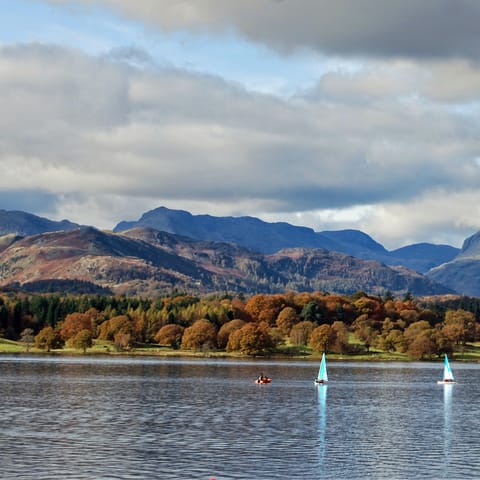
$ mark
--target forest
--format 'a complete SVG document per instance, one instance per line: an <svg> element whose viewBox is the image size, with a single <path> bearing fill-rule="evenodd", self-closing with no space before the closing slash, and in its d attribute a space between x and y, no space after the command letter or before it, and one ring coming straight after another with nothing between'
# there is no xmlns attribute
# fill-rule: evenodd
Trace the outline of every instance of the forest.
<svg viewBox="0 0 480 480"><path fill-rule="evenodd" d="M55 294L34 294L5 292L0 294L0 337L17 342L27 351L64 351L68 349L85 352L100 345L104 352L134 352L141 348L152 353L168 350L183 352L224 353L230 355L263 356L280 354L303 356L323 352L345 356L352 356L373 352L402 354L408 358L421 360L440 357L445 353L462 355L480 339L480 299L460 296L440 296L416 299L407 293L403 298L394 298L388 293L381 297L360 292L347 296L318 292L309 293L259 294L248 297L224 294L201 297L178 293L155 299L131 298L123 296Z"/></svg>

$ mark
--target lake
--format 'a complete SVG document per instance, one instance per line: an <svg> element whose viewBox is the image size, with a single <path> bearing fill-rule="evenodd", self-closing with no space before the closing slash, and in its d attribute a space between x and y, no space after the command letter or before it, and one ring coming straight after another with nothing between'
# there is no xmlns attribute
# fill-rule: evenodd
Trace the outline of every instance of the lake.
<svg viewBox="0 0 480 480"><path fill-rule="evenodd" d="M50 357L2 356L0 360L0 452L2 479L76 479L131 479L220 480L235 479L256 480L289 479L449 479L480 478L480 417L477 412L480 393L480 365L451 362L458 384L446 386L436 384L442 375L443 363L362 363L328 362L329 387L313 385L319 365L309 362L285 362L143 358ZM257 385L253 382L261 372L274 378L270 385Z"/></svg>

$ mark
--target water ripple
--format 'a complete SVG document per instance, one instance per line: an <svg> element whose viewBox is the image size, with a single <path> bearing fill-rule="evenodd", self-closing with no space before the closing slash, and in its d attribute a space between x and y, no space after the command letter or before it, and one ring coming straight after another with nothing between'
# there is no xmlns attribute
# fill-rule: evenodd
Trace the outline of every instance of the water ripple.
<svg viewBox="0 0 480 480"><path fill-rule="evenodd" d="M312 381L316 368L310 364L261 363L261 368L275 378L271 385L256 386L252 381L258 374L259 364L251 362L175 362L94 360L30 362L0 359L0 419L1 479L98 480L159 479L170 480L208 479L214 476L217 480L366 479L439 479L480 478L480 462L476 454L480 445L477 435L480 421L472 408L479 394L480 368L466 367L471 383L460 383L447 391L436 385L436 371L429 365L399 366L332 364L329 387L315 387Z"/></svg>

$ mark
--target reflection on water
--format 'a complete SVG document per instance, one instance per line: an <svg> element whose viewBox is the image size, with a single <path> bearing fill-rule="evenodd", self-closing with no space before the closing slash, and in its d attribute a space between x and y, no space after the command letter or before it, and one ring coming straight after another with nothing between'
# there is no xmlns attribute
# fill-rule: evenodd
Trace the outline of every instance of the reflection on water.
<svg viewBox="0 0 480 480"><path fill-rule="evenodd" d="M207 359L193 360L0 357L0 417L2 421L0 440L2 479L43 480L123 479L206 480L214 476L217 480L366 479L397 479L480 478L479 440L480 420L474 407L480 394L480 365L456 365L457 385L436 385L441 364L368 364L330 363L331 382L328 387L312 384L318 367L308 362L247 362ZM253 382L261 370L274 379L270 385L257 385Z"/></svg>
<svg viewBox="0 0 480 480"><path fill-rule="evenodd" d="M448 471L448 466L450 462L451 454L451 436L452 438L451 421L452 397L454 386L453 384L443 384L443 392L444 414L444 430L443 434L444 444L443 460L444 466L444 471ZM449 478L444 476L443 478Z"/></svg>
<svg viewBox="0 0 480 480"><path fill-rule="evenodd" d="M316 384L315 386L317 391L318 401L318 451L319 465L321 470L323 468L326 451L326 436L327 414L327 391L328 387L327 384Z"/></svg>

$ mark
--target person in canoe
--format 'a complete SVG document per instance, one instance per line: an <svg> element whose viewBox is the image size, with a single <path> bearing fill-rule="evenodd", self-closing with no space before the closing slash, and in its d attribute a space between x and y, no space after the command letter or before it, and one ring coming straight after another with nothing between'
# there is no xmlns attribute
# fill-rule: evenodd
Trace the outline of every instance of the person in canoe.
<svg viewBox="0 0 480 480"><path fill-rule="evenodd" d="M268 383L271 382L271 379L263 374L262 372L257 379L256 382L258 384Z"/></svg>

